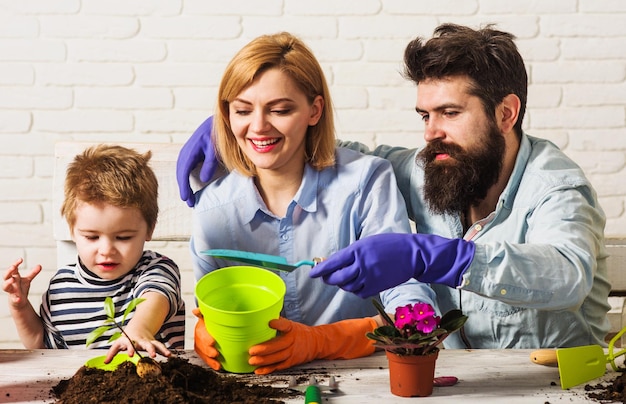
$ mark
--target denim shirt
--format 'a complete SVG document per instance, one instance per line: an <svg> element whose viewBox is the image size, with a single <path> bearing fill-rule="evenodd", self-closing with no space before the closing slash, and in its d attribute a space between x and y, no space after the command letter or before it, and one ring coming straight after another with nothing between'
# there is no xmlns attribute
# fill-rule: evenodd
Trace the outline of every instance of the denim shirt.
<svg viewBox="0 0 626 404"><path fill-rule="evenodd" d="M232 249L283 256L289 263L320 257L326 257L355 241L366 236L384 232L407 233L411 231L405 204L398 189L392 167L388 161L346 149L336 149L336 165L318 172L306 164L302 182L284 217L279 217L268 210L252 179L234 171L199 191L193 213L192 235L190 245L196 282L204 274L221 267L242 264L201 255L201 251L209 249ZM310 266L303 266L290 273L277 272L286 283L287 290L281 315L291 320L310 325L326 324L346 319L372 316L377 314L371 301L309 277ZM434 298L434 292L426 285L411 281L381 293L380 298L387 311L394 313L395 307L416 302L419 296L426 294Z"/></svg>
<svg viewBox="0 0 626 404"><path fill-rule="evenodd" d="M514 169L506 187L500 196L495 211L485 218L473 224L464 235L459 215L434 215L428 211L423 195L423 170L415 163L416 151L382 145L370 153L391 160L411 218L415 221L417 232L471 240L476 244L475 256L458 290L442 285L431 285L436 294L436 304L442 313L460 307L469 318L463 330L470 348L519 348L564 347L594 344L605 345L604 338L610 328L606 314L610 308L608 301L610 285L608 280L604 242L605 215L598 203L595 191L581 169L551 142L523 134ZM464 348L468 345L462 341L461 332L456 332L443 342L447 348ZM348 147L368 152L362 144L344 144ZM428 301L426 294L420 300Z"/></svg>

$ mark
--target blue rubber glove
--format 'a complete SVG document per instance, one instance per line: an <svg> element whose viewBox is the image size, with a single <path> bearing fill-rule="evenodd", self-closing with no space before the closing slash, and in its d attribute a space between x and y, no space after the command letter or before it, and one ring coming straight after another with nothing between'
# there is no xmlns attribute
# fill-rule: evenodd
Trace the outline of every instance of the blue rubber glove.
<svg viewBox="0 0 626 404"><path fill-rule="evenodd" d="M197 128L181 149L178 156L176 168L176 175L179 188L180 198L187 203L189 207L193 207L195 203L195 196L190 184L190 175L197 165L203 162L199 175L200 181L207 182L212 178L218 165L211 137L213 122L213 116L210 116Z"/></svg>
<svg viewBox="0 0 626 404"><path fill-rule="evenodd" d="M401 234L389 233L375 235L364 238L337 252L315 266L310 272L311 278L321 277L325 283L338 286L363 298L369 297L414 278L423 283L443 284L454 288L461 284L462 276L471 264L475 250L475 243L461 239L449 239L434 235L422 234Z"/></svg>

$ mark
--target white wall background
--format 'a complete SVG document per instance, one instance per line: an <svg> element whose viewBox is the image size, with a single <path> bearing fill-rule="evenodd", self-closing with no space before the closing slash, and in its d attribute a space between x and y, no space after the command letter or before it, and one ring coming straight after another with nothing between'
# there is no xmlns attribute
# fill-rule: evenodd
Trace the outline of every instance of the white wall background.
<svg viewBox="0 0 626 404"><path fill-rule="evenodd" d="M213 109L216 88L226 63L239 48L257 35L285 30L296 33L314 50L327 74L336 109L339 137L368 143L414 146L422 143L420 120L414 111L415 89L399 75L404 47L415 36L429 37L436 26L447 21L476 27L489 22L516 35L519 48L527 62L530 80L526 132L552 140L583 167L595 186L608 218L607 236L624 236L626 225L626 2L619 0L533 0L516 2L496 0L230 0L0 0L0 254L2 271L18 257L24 257L27 269L40 262L45 268L32 287L30 300L38 307L40 296L56 266L56 254L52 231L52 181L54 142L72 140L104 142L183 142ZM193 279L185 243L150 246L173 257L182 267L188 306L192 306ZM21 348L8 311L6 293L0 295L0 348ZM190 331L186 348L192 348Z"/></svg>

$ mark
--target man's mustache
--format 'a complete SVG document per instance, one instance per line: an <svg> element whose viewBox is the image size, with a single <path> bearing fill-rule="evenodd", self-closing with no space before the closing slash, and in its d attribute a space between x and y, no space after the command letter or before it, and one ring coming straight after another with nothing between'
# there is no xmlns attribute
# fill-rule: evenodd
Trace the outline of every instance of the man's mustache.
<svg viewBox="0 0 626 404"><path fill-rule="evenodd" d="M426 146L420 152L418 156L419 161L423 163L428 163L435 160L436 156L440 154L448 154L451 158L455 158L459 155L463 154L464 150L459 146L455 144L445 143L439 140L435 140L426 144Z"/></svg>

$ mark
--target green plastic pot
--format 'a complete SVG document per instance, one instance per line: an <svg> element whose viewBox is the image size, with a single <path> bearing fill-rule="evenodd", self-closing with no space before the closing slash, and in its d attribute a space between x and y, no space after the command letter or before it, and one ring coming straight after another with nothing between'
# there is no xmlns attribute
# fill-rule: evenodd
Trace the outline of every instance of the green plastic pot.
<svg viewBox="0 0 626 404"><path fill-rule="evenodd" d="M224 370L234 373L251 373L256 368L248 363L249 356L248 351L250 347L275 337L277 331L269 327L269 321L279 317L283 304L286 287L282 279L277 275L265 269L249 266L232 266L213 271L203 276L196 284L195 295L208 332L216 340L216 347L220 353L220 361Z"/></svg>

